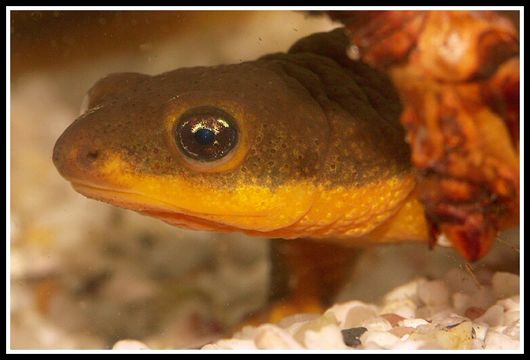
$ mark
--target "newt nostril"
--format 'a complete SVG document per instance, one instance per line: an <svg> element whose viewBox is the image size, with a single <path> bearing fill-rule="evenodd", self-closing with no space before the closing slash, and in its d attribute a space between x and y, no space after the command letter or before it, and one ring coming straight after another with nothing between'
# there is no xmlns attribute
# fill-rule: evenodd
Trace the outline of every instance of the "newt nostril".
<svg viewBox="0 0 530 360"><path fill-rule="evenodd" d="M98 159L101 158L101 154L99 149L88 148L88 149L81 150L78 154L78 162L80 166L89 169L93 167Z"/></svg>
<svg viewBox="0 0 530 360"><path fill-rule="evenodd" d="M95 161L99 156L99 150L89 150L86 155L87 159L91 161Z"/></svg>

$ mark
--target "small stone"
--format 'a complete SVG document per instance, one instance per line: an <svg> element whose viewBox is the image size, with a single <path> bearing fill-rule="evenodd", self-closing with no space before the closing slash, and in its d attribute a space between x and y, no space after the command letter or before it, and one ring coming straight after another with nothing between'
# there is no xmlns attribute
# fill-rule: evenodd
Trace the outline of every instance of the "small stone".
<svg viewBox="0 0 530 360"><path fill-rule="evenodd" d="M486 337L485 342L485 349L506 350L518 350L520 346L520 341L510 338L509 336L492 331L490 331Z"/></svg>
<svg viewBox="0 0 530 360"><path fill-rule="evenodd" d="M426 325L421 325L416 328L414 332L409 335L407 341L412 341L418 344L418 349L440 349L440 345L435 335L438 330L431 324Z"/></svg>
<svg viewBox="0 0 530 360"><path fill-rule="evenodd" d="M472 306L481 308L486 309L495 304L497 300L494 293L492 288L488 286L483 286L474 293L470 295L470 301L468 306Z"/></svg>
<svg viewBox="0 0 530 360"><path fill-rule="evenodd" d="M511 325L519 321L520 319L520 312L517 310L513 311L509 311L504 313L504 324L507 325Z"/></svg>
<svg viewBox="0 0 530 360"><path fill-rule="evenodd" d="M418 301L417 290L418 286L422 283L428 281L424 278L418 278L394 289L385 295L383 300L385 304L386 303L394 302L404 300L411 300L414 302Z"/></svg>
<svg viewBox="0 0 530 360"><path fill-rule="evenodd" d="M471 306L484 309L488 308L496 302L495 295L490 286L484 286L472 293L468 294L460 292L457 292L452 295L453 301L453 306L457 312L462 314Z"/></svg>
<svg viewBox="0 0 530 360"><path fill-rule="evenodd" d="M429 307L425 306L424 306L417 309L415 315L416 318L430 318L432 312Z"/></svg>
<svg viewBox="0 0 530 360"><path fill-rule="evenodd" d="M276 326L267 324L259 327L258 332L255 339L255 344L258 349L301 349L303 348L300 343L295 340L289 333L282 329Z"/></svg>
<svg viewBox="0 0 530 360"><path fill-rule="evenodd" d="M447 311L448 312L441 312L436 314L432 316L431 320L433 324L439 327L447 328L451 328L464 322L469 321L467 318Z"/></svg>
<svg viewBox="0 0 530 360"><path fill-rule="evenodd" d="M411 327L403 327L397 326L399 327L393 327L389 332L398 337L401 339L406 335L411 334L415 329Z"/></svg>
<svg viewBox="0 0 530 360"><path fill-rule="evenodd" d="M368 331L361 335L360 339L363 347L370 348L374 348L373 345L375 345L375 348L386 349L391 349L395 344L399 342L399 337L396 336L388 332L384 331Z"/></svg>
<svg viewBox="0 0 530 360"><path fill-rule="evenodd" d="M387 313L389 314L382 314L379 316L390 322L390 323L393 327L397 325L400 321L404 320L405 318L396 314L392 313Z"/></svg>
<svg viewBox="0 0 530 360"><path fill-rule="evenodd" d="M331 313L325 313L320 317L316 319L303 323L296 331L293 336L299 343L303 343L304 341L306 331L310 330L318 332L322 328L328 325L337 325L338 327L338 322L335 316Z"/></svg>
<svg viewBox="0 0 530 360"><path fill-rule="evenodd" d="M247 339L223 339L211 344L206 345L201 349L208 350L208 349L215 350L230 350L241 349L239 350L246 349L257 349L254 341Z"/></svg>
<svg viewBox="0 0 530 360"><path fill-rule="evenodd" d="M453 327L438 330L435 334L436 339L442 348L458 350L469 349L471 348L471 342L473 338L472 329L472 323L469 321L465 321Z"/></svg>
<svg viewBox="0 0 530 360"><path fill-rule="evenodd" d="M478 318L484 314L486 310L482 309L482 308L470 306L472 307L467 308L465 312L464 311L464 316L468 317L470 320L474 320Z"/></svg>
<svg viewBox="0 0 530 360"><path fill-rule="evenodd" d="M473 330L473 337L483 342L488 332L489 326L485 323L476 323L476 322L472 324Z"/></svg>
<svg viewBox="0 0 530 360"><path fill-rule="evenodd" d="M519 294L519 276L510 273L504 272L498 272L493 275L492 280L492 287L496 297L499 299L510 297Z"/></svg>
<svg viewBox="0 0 530 360"><path fill-rule="evenodd" d="M389 321L381 317L377 317L370 319L366 320L361 323L361 326L366 328L370 331L388 331L393 328Z"/></svg>
<svg viewBox="0 0 530 360"><path fill-rule="evenodd" d="M243 327L240 331L236 332L233 336L233 338L243 339L244 340L253 339L256 335L258 331L257 327L247 325Z"/></svg>
<svg viewBox="0 0 530 360"><path fill-rule="evenodd" d="M485 268L477 268L473 271L474 277L478 280L480 284L486 284L491 285L492 278L494 274L494 273L491 269L487 268L483 267Z"/></svg>
<svg viewBox="0 0 530 360"><path fill-rule="evenodd" d="M398 325L402 327L405 327L416 328L419 326L423 325L427 325L430 323L429 322L423 319L417 318L414 318L410 319L405 319L399 322Z"/></svg>
<svg viewBox="0 0 530 360"><path fill-rule="evenodd" d="M359 301L351 301L345 303L337 304L333 306L324 313L327 314L333 314L337 320L339 324L339 326L343 328L348 327L345 325L347 321L355 322L355 315L358 314L364 318L360 321L370 317L376 316L377 308L376 306L367 304L363 302Z"/></svg>
<svg viewBox="0 0 530 360"><path fill-rule="evenodd" d="M519 339L520 335L520 321L518 321L507 327L506 328L502 333L514 339Z"/></svg>
<svg viewBox="0 0 530 360"><path fill-rule="evenodd" d="M416 329L415 333L420 334L426 334L433 333L435 330L436 332L436 328L433 324L429 323L428 324L422 325L417 326Z"/></svg>
<svg viewBox="0 0 530 360"><path fill-rule="evenodd" d="M478 322L484 322L488 324L490 326L500 326L504 324L504 308L500 305L494 305L487 309L486 311L483 315L474 320Z"/></svg>
<svg viewBox="0 0 530 360"><path fill-rule="evenodd" d="M126 339L128 340L121 340L115 343L113 347L113 350L149 350L149 347L143 343L139 341L135 340L130 340Z"/></svg>
<svg viewBox="0 0 530 360"><path fill-rule="evenodd" d="M452 294L452 303L455 310L459 313L464 313L466 309L470 306L471 296L460 292L457 292Z"/></svg>
<svg viewBox="0 0 530 360"><path fill-rule="evenodd" d="M474 350L480 350L484 349L484 342L480 340L476 339L472 339L469 344L470 345L469 349Z"/></svg>
<svg viewBox="0 0 530 360"><path fill-rule="evenodd" d="M359 326L365 321L373 318L377 316L376 311L372 308L365 306L355 306L349 310L345 318L343 325L344 328L350 328Z"/></svg>
<svg viewBox="0 0 530 360"><path fill-rule="evenodd" d="M422 283L418 285L418 291L417 289L419 299L424 303L431 306L436 306L448 304L449 300L449 290L445 282L441 280L436 280L434 281L427 281Z"/></svg>
<svg viewBox="0 0 530 360"><path fill-rule="evenodd" d="M409 299L402 300L398 300L387 303L382 307L379 313L383 314L386 313L392 313L396 314L405 318L412 318L416 316L416 312L417 306L415 302Z"/></svg>
<svg viewBox="0 0 530 360"><path fill-rule="evenodd" d="M343 340L340 328L336 325L327 325L322 328L318 331L308 330L305 334L304 345L309 349L338 349L336 350L344 349L348 349Z"/></svg>
<svg viewBox="0 0 530 360"><path fill-rule="evenodd" d="M467 294L472 294L477 291L480 287L475 278L463 269L459 268L453 268L447 272L444 278L447 285L452 292L459 292Z"/></svg>
<svg viewBox="0 0 530 360"><path fill-rule="evenodd" d="M393 350L414 350L419 349L426 344L424 341L418 341L410 340L410 337L407 338L406 336L402 338L401 338L399 342L394 345Z"/></svg>
<svg viewBox="0 0 530 360"><path fill-rule="evenodd" d="M520 307L520 299L519 295L518 295L508 298L497 301L497 304L503 306L506 312L507 311L519 311Z"/></svg>
<svg viewBox="0 0 530 360"><path fill-rule="evenodd" d="M297 323L301 323L313 320L321 316L317 314L305 313L303 314L295 314L284 318L279 322L276 324L280 327L285 329Z"/></svg>
<svg viewBox="0 0 530 360"><path fill-rule="evenodd" d="M355 328L345 329L341 331L344 343L348 346L353 347L357 346L361 344L360 337L363 334L368 330L364 327L357 327Z"/></svg>
<svg viewBox="0 0 530 360"><path fill-rule="evenodd" d="M415 318L419 318L430 319L433 317L438 317L438 318L442 317L447 316L454 313L451 308L447 305L430 306L426 305L417 309Z"/></svg>
<svg viewBox="0 0 530 360"><path fill-rule="evenodd" d="M499 333L504 333L504 331L509 327L502 325L500 326L493 326L489 329L492 331Z"/></svg>

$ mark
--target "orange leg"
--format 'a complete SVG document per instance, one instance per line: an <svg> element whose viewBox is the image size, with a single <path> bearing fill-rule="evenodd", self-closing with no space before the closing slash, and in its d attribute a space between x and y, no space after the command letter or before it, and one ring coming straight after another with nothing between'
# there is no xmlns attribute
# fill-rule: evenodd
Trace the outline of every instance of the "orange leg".
<svg viewBox="0 0 530 360"><path fill-rule="evenodd" d="M293 239L289 240L273 239L271 246L271 280L269 306L265 311L252 317L250 324L265 322L276 322L287 316L298 313L320 313L332 303L350 273L353 263L360 251L355 249L304 239Z"/></svg>

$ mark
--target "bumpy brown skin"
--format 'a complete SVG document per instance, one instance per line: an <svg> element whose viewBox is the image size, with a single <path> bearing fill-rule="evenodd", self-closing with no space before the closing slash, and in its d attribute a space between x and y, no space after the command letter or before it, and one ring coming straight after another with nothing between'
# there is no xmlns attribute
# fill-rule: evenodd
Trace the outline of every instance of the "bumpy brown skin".
<svg viewBox="0 0 530 360"><path fill-rule="evenodd" d="M344 23L349 30L353 44L357 46L361 60L388 73L398 89L405 108L400 120L407 130L407 140L411 146L413 163L417 171L419 196L424 206L431 230L431 246L435 243L438 235L443 232L467 260L477 260L488 252L499 230L519 222L519 83L518 34L512 23L499 13L487 11L369 11L365 12L331 12L330 16Z"/></svg>

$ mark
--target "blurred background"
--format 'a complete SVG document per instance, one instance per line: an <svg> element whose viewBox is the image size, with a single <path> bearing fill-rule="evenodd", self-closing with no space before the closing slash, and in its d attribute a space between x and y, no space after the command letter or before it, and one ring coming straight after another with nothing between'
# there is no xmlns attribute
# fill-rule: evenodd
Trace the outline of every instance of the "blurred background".
<svg viewBox="0 0 530 360"><path fill-rule="evenodd" d="M179 230L159 221L88 199L76 193L54 168L51 157L55 140L77 116L85 93L99 79L110 73L128 71L155 74L181 67L242 62L271 52L284 51L300 37L340 26L324 17L300 12L271 11L11 11L11 134L11 220L11 349L94 349L109 348L120 339L133 338L143 341L152 348L195 348L221 337L245 315L262 307L267 297L269 264L267 239L249 238L240 234L220 234ZM464 266L463 260L450 249L438 248L429 252L425 246L402 245L367 249L352 273L352 277L337 301L353 299L373 301L393 287L420 275L435 277L456 266ZM505 234L488 257L472 267L519 272L518 233L516 229Z"/></svg>

